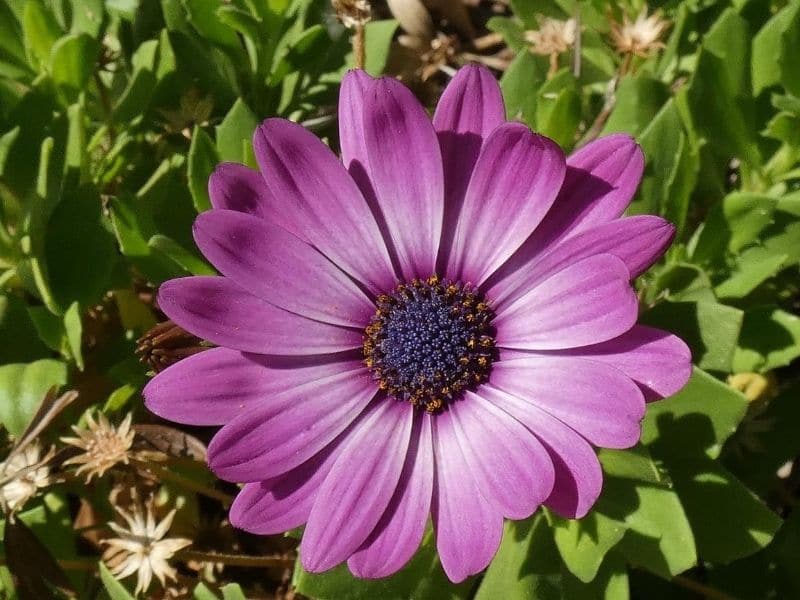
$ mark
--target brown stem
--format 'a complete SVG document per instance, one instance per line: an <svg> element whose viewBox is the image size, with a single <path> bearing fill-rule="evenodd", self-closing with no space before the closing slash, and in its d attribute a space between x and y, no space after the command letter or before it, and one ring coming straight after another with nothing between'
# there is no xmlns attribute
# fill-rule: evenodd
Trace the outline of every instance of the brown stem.
<svg viewBox="0 0 800 600"><path fill-rule="evenodd" d="M95 71L93 75L95 82L105 114L107 127L110 138L113 144L116 135L115 129L113 123L113 108L110 96L108 91L100 76L98 71Z"/></svg>
<svg viewBox="0 0 800 600"><path fill-rule="evenodd" d="M358 23L355 27L352 39L352 43L354 54L355 67L359 69L364 69L366 57L365 42L365 27L363 23Z"/></svg>
<svg viewBox="0 0 800 600"><path fill-rule="evenodd" d="M161 480L173 483L188 490L220 501L225 507L229 506L233 501L233 497L228 494L201 484L177 474L173 471L151 462L141 460L137 458L132 458L131 462L141 469L158 476Z"/></svg>
<svg viewBox="0 0 800 600"><path fill-rule="evenodd" d="M184 550L177 553L177 558L184 561L193 561L213 563L220 563L231 566L250 567L269 567L274 566L285 567L290 566L294 563L294 559L290 557L281 555L258 556L196 551L197 550Z"/></svg>
<svg viewBox="0 0 800 600"><path fill-rule="evenodd" d="M673 583L699 594L711 600L736 600L735 596L731 596L724 592L685 576L679 575L672 578Z"/></svg>
<svg viewBox="0 0 800 600"><path fill-rule="evenodd" d="M558 63L558 58L559 56L557 52L552 52L549 56L549 69L547 75L547 80L550 80L558 71L559 66Z"/></svg>

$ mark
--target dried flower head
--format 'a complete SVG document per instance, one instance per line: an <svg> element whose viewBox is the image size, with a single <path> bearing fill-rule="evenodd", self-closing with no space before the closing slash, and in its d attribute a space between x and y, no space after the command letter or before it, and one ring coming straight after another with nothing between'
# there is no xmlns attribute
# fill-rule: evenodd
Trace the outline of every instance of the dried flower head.
<svg viewBox="0 0 800 600"><path fill-rule="evenodd" d="M86 482L90 482L95 475L102 477L108 469L119 463L127 464L129 460L129 452L136 433L130 429L132 416L130 412L118 427L114 427L101 412L96 422L91 413L86 416L87 428L71 427L78 437L67 437L61 438L62 442L82 449L84 452L64 462L64 465L79 464L76 475L87 473Z"/></svg>
<svg viewBox="0 0 800 600"><path fill-rule="evenodd" d="M172 523L176 510L171 511L161 522L157 523L151 506L147 505L146 511L135 505L133 515L118 507L117 511L126 522L127 528L112 522L108 526L120 537L107 539L102 542L108 546L103 557L113 575L118 579L123 579L135 573L137 574L136 594L146 591L150 585L154 574L163 587L167 578L176 581L176 571L167 561L178 551L191 544L191 540L183 538L164 538Z"/></svg>
<svg viewBox="0 0 800 600"><path fill-rule="evenodd" d="M656 50L665 47L660 39L663 34L670 26L670 22L661 18L661 13L658 11L647 17L647 7L645 6L634 21L630 21L626 14L621 24L615 21L611 21L611 36L616 50L622 54L629 54L646 57Z"/></svg>
<svg viewBox="0 0 800 600"><path fill-rule="evenodd" d="M208 349L208 345L199 338L189 333L171 321L167 320L156 325L149 330L137 340L136 352L139 356L140 361L148 364L154 372L158 372L186 357Z"/></svg>
<svg viewBox="0 0 800 600"><path fill-rule="evenodd" d="M365 25L371 19L371 8L370 3L366 0L332 0L332 5L336 13L337 17L344 26L351 29Z"/></svg>
<svg viewBox="0 0 800 600"><path fill-rule="evenodd" d="M539 30L525 32L525 40L531 45L530 50L535 54L548 56L561 54L567 51L574 45L577 32L577 23L573 18L566 21L543 17L539 21Z"/></svg>
<svg viewBox="0 0 800 600"><path fill-rule="evenodd" d="M420 77L424 81L435 75L440 69L445 68L454 59L457 52L457 46L458 40L456 36L443 34L440 31L435 39L431 40L429 50L421 55L422 66L420 68Z"/></svg>
<svg viewBox="0 0 800 600"><path fill-rule="evenodd" d="M0 464L0 480L5 481L0 486L0 504L6 513L12 513L22 508L27 501L35 495L38 489L46 487L50 482L49 467L45 464L49 457L41 457L41 447L35 442L30 444L21 451L13 454L10 458Z"/></svg>

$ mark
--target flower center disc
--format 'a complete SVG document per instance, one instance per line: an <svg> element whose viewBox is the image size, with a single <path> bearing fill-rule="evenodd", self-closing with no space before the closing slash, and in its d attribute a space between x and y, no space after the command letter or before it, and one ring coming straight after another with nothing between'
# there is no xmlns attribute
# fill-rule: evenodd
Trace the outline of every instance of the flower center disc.
<svg viewBox="0 0 800 600"><path fill-rule="evenodd" d="M442 279L434 275L425 280L414 279L410 284L400 284L391 293L378 296L376 312L365 331L363 349L366 364L372 371L381 388L389 395L406 400L431 412L436 412L466 389L478 385L488 378L494 350L491 322L493 314L487 302L470 286Z"/></svg>

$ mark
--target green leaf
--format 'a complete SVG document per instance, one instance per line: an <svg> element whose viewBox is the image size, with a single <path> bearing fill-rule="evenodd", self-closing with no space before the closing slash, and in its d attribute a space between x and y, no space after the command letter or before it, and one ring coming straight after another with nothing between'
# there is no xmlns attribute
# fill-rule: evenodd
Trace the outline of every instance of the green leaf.
<svg viewBox="0 0 800 600"><path fill-rule="evenodd" d="M642 323L671 331L680 337L690 346L695 364L704 369L716 371L730 371L731 365L744 313L739 309L714 302L676 302L664 301L641 315Z"/></svg>
<svg viewBox="0 0 800 600"><path fill-rule="evenodd" d="M6 341L0 345L0 364L19 362L27 362L46 357L49 353L48 349L39 338L36 328L26 309L23 301L12 295L0 294L0 339Z"/></svg>
<svg viewBox="0 0 800 600"><path fill-rule="evenodd" d="M604 484L604 492L596 510L621 520L627 528L627 532L616 548L632 564L641 566L656 574L669 578L694 566L697 561L693 532L680 500L675 491L662 485L638 485L610 477Z"/></svg>
<svg viewBox="0 0 800 600"><path fill-rule="evenodd" d="M628 479L640 482L655 484L662 483L661 475L656 467L649 452L645 446L639 444L633 448L625 450L603 449L598 449L598 457L600 461L605 475L619 479Z"/></svg>
<svg viewBox="0 0 800 600"><path fill-rule="evenodd" d="M64 326L67 344L71 355L80 371L84 370L84 363L82 353L82 332L83 330L81 318L80 306L78 302L73 302L66 311L64 315Z"/></svg>
<svg viewBox="0 0 800 600"><path fill-rule="evenodd" d="M594 579L607 553L622 539L626 532L626 527L621 523L596 511L592 511L581 520L563 519L548 513L549 520L553 529L554 540L564 563L570 572L583 582L589 582Z"/></svg>
<svg viewBox="0 0 800 600"><path fill-rule="evenodd" d="M369 21L365 27L365 63L364 67L367 72L374 76L379 76L384 72L388 58L394 34L398 26L398 22L392 18L387 20Z"/></svg>
<svg viewBox="0 0 800 600"><path fill-rule="evenodd" d="M188 21L206 40L223 47L240 50L241 46L234 30L217 17L217 9L223 5L222 0L183 0L188 14Z"/></svg>
<svg viewBox="0 0 800 600"><path fill-rule="evenodd" d="M84 90L94 70L98 49L97 42L86 33L68 35L61 38L53 45L51 53L49 67L55 84L63 94L67 103L75 102L80 92Z"/></svg>
<svg viewBox="0 0 800 600"><path fill-rule="evenodd" d="M501 78L501 87L506 106L507 117L512 120L517 119L521 120L530 126L535 126L537 96L536 91L545 80L546 67L542 67L539 60L531 52L522 52L517 55Z"/></svg>
<svg viewBox="0 0 800 600"><path fill-rule="evenodd" d="M152 248L165 255L186 272L193 275L215 275L216 271L203 260L191 252L187 250L170 238L164 235L156 234L148 240L148 245Z"/></svg>
<svg viewBox="0 0 800 600"><path fill-rule="evenodd" d="M633 135L637 135L653 122L656 115L669 97L669 90L663 82L644 76L637 77L627 76L621 80L616 93L616 101L614 108L601 133L625 132Z"/></svg>
<svg viewBox="0 0 800 600"><path fill-rule="evenodd" d="M418 600L454 600L467 598L471 586L469 581L458 585L451 584L442 570L434 546L432 533L428 532L421 548L408 564L397 573L387 578L376 580L362 580L351 575L346 566L342 565L322 574L311 574L304 570L298 560L295 567L294 582L298 593L321 600L373 600L377 598L384 600L404 600L411 598Z"/></svg>
<svg viewBox="0 0 800 600"><path fill-rule="evenodd" d="M562 588L563 600L630 600L627 566L623 558L616 552L612 552L607 556L593 581L586 583L577 578L566 569L562 569Z"/></svg>
<svg viewBox="0 0 800 600"><path fill-rule="evenodd" d="M712 458L718 457L725 441L736 429L747 409L747 400L742 394L696 367L689 383L677 394L662 401L650 404L642 426L642 442L647 445L655 456L693 456L704 454Z"/></svg>
<svg viewBox="0 0 800 600"><path fill-rule="evenodd" d="M105 15L104 10L103 0L71 0L72 12L72 16L71 33L85 33L96 39L99 35L102 29Z"/></svg>
<svg viewBox="0 0 800 600"><path fill-rule="evenodd" d="M45 239L45 254L49 285L55 299L62 311L77 301L83 306L90 306L98 301L108 288L111 274L116 258L116 250L113 239L102 223L101 203L97 191L90 185L67 191L50 218Z"/></svg>
<svg viewBox="0 0 800 600"><path fill-rule="evenodd" d="M800 355L800 317L773 306L765 306L750 310L745 313L741 332L733 363L733 371L738 372L764 372L788 365Z"/></svg>
<svg viewBox="0 0 800 600"><path fill-rule="evenodd" d="M201 581L195 588L193 592L192 597L196 600L219 600L218 596L213 592Z"/></svg>
<svg viewBox="0 0 800 600"><path fill-rule="evenodd" d="M796 60L800 53L800 2L794 0L788 4L765 24L753 39L752 56L752 75L754 91L757 95L766 88L780 83L792 94L800 96L800 74L798 74Z"/></svg>
<svg viewBox="0 0 800 600"><path fill-rule="evenodd" d="M536 108L536 115L537 131L551 138L564 148L572 146L581 117L581 99L577 80L570 71L565 69L559 72L540 88Z"/></svg>
<svg viewBox="0 0 800 600"><path fill-rule="evenodd" d="M234 583L224 585L221 590L223 596L223 600L246 600L244 593L239 585Z"/></svg>
<svg viewBox="0 0 800 600"><path fill-rule="evenodd" d="M111 573L102 561L98 561L98 567L101 580L105 588L105 591L109 594L110 600L134 600L134 598L127 590Z"/></svg>
<svg viewBox="0 0 800 600"><path fill-rule="evenodd" d="M43 359L31 363L23 364L11 364L0 366L0 421L12 435L20 435L28 424L44 398L48 390L52 387L59 388L67 382L67 370L65 364L59 361L50 359Z"/></svg>
<svg viewBox="0 0 800 600"><path fill-rule="evenodd" d="M739 481L718 463L703 457L693 459L682 459L669 461L670 473L692 527L699 555L705 560L717 563L727 563L756 552L769 544L783 521L771 511Z"/></svg>
<svg viewBox="0 0 800 600"><path fill-rule="evenodd" d="M757 240L762 231L772 223L777 203L775 198L759 194L743 192L735 192L730 194L712 208L702 227L692 252L692 260L702 264L707 264L722 258L727 251L736 252Z"/></svg>
<svg viewBox="0 0 800 600"><path fill-rule="evenodd" d="M208 190L208 182L209 178L220 159L213 141L199 126L195 126L189 151L188 158L187 174L193 202L197 212L202 212L211 208L211 203Z"/></svg>
<svg viewBox="0 0 800 600"><path fill-rule="evenodd" d="M788 260L788 255L783 254L775 255L765 248L754 247L741 254L734 265L734 269L730 277L716 286L715 291L718 297L726 299L737 298L743 298L749 294L768 279L777 274Z"/></svg>
<svg viewBox="0 0 800 600"><path fill-rule="evenodd" d="M258 124L258 118L240 97L234 104L221 123L216 128L216 143L220 159L224 161L243 163L245 159L243 148L244 140L249 143Z"/></svg>
<svg viewBox="0 0 800 600"><path fill-rule="evenodd" d="M698 175L698 158L693 152L674 101L670 99L643 130L639 139L646 158L645 171L637 196L627 212L631 214L658 214L673 222L680 232L683 228L689 205L690 196Z"/></svg>
<svg viewBox="0 0 800 600"><path fill-rule="evenodd" d="M561 563L552 533L543 514L540 513L524 521L506 521L502 541L498 551L488 568L475 595L475 600L561 600L560 579Z"/></svg>
<svg viewBox="0 0 800 600"><path fill-rule="evenodd" d="M648 298L654 299L662 297L676 302L717 302L713 290L713 286L706 271L695 265L678 262L664 265L664 266L656 271L652 286L647 287Z"/></svg>
<svg viewBox="0 0 800 600"><path fill-rule="evenodd" d="M62 35L62 31L53 15L45 6L42 0L30 0L25 3L23 22L25 45L29 61L34 65L41 66L49 64L51 50L57 39Z"/></svg>

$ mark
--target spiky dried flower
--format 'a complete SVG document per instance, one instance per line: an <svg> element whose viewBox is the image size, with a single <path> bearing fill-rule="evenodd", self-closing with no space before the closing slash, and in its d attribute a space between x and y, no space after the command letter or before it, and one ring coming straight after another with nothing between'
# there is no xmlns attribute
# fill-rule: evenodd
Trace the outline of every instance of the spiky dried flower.
<svg viewBox="0 0 800 600"><path fill-rule="evenodd" d="M175 510L170 511L160 523L156 522L152 507L149 504L144 512L139 506L134 506L132 514L120 508L115 509L127 524L127 528L110 521L109 526L119 537L102 540L108 547L103 556L104 560L114 576L118 579L123 579L135 573L137 574L137 583L134 594L147 591L154 575L164 587L167 578L174 581L178 578L175 569L169 565L169 560L175 553L191 544L191 540L183 538L164 538L170 528L175 514Z"/></svg>
<svg viewBox="0 0 800 600"><path fill-rule="evenodd" d="M209 345L199 338L189 333L171 321L167 320L156 325L149 330L137 340L136 352L141 362L146 363L157 373L184 358L208 349Z"/></svg>
<svg viewBox="0 0 800 600"><path fill-rule="evenodd" d="M42 457L42 451L40 445L35 442L25 447L22 451L15 453L8 459L0 464L0 480L5 482L0 484L0 504L6 513L12 513L22 508L28 500L36 494L37 490L48 486L50 482L50 470L46 463L48 457Z"/></svg>
<svg viewBox="0 0 800 600"><path fill-rule="evenodd" d="M78 437L61 437L62 442L81 449L82 453L65 461L64 465L78 464L76 475L86 474L87 484L95 476L102 477L108 469L119 463L129 464L129 452L135 436L135 432L131 430L132 416L130 412L118 427L111 424L104 414L100 413L96 421L90 412L86 418L87 425L86 429L75 426L71 427Z"/></svg>
<svg viewBox="0 0 800 600"><path fill-rule="evenodd" d="M611 35L612 41L617 51L622 54L629 54L646 58L654 51L664 47L660 39L665 31L670 27L671 23L661 17L660 11L656 11L651 16L647 16L647 6L644 6L635 21L631 21L627 15L623 15L623 22L619 23L612 20L611 25Z"/></svg>
<svg viewBox="0 0 800 600"><path fill-rule="evenodd" d="M574 45L577 32L577 24L574 19L560 20L542 17L539 22L539 29L525 32L524 38L530 45L530 50L535 54L549 56L561 54L567 51Z"/></svg>
<svg viewBox="0 0 800 600"><path fill-rule="evenodd" d="M346 27L350 29L363 26L371 19L371 8L370 3L366 0L332 0L331 3L340 22Z"/></svg>

